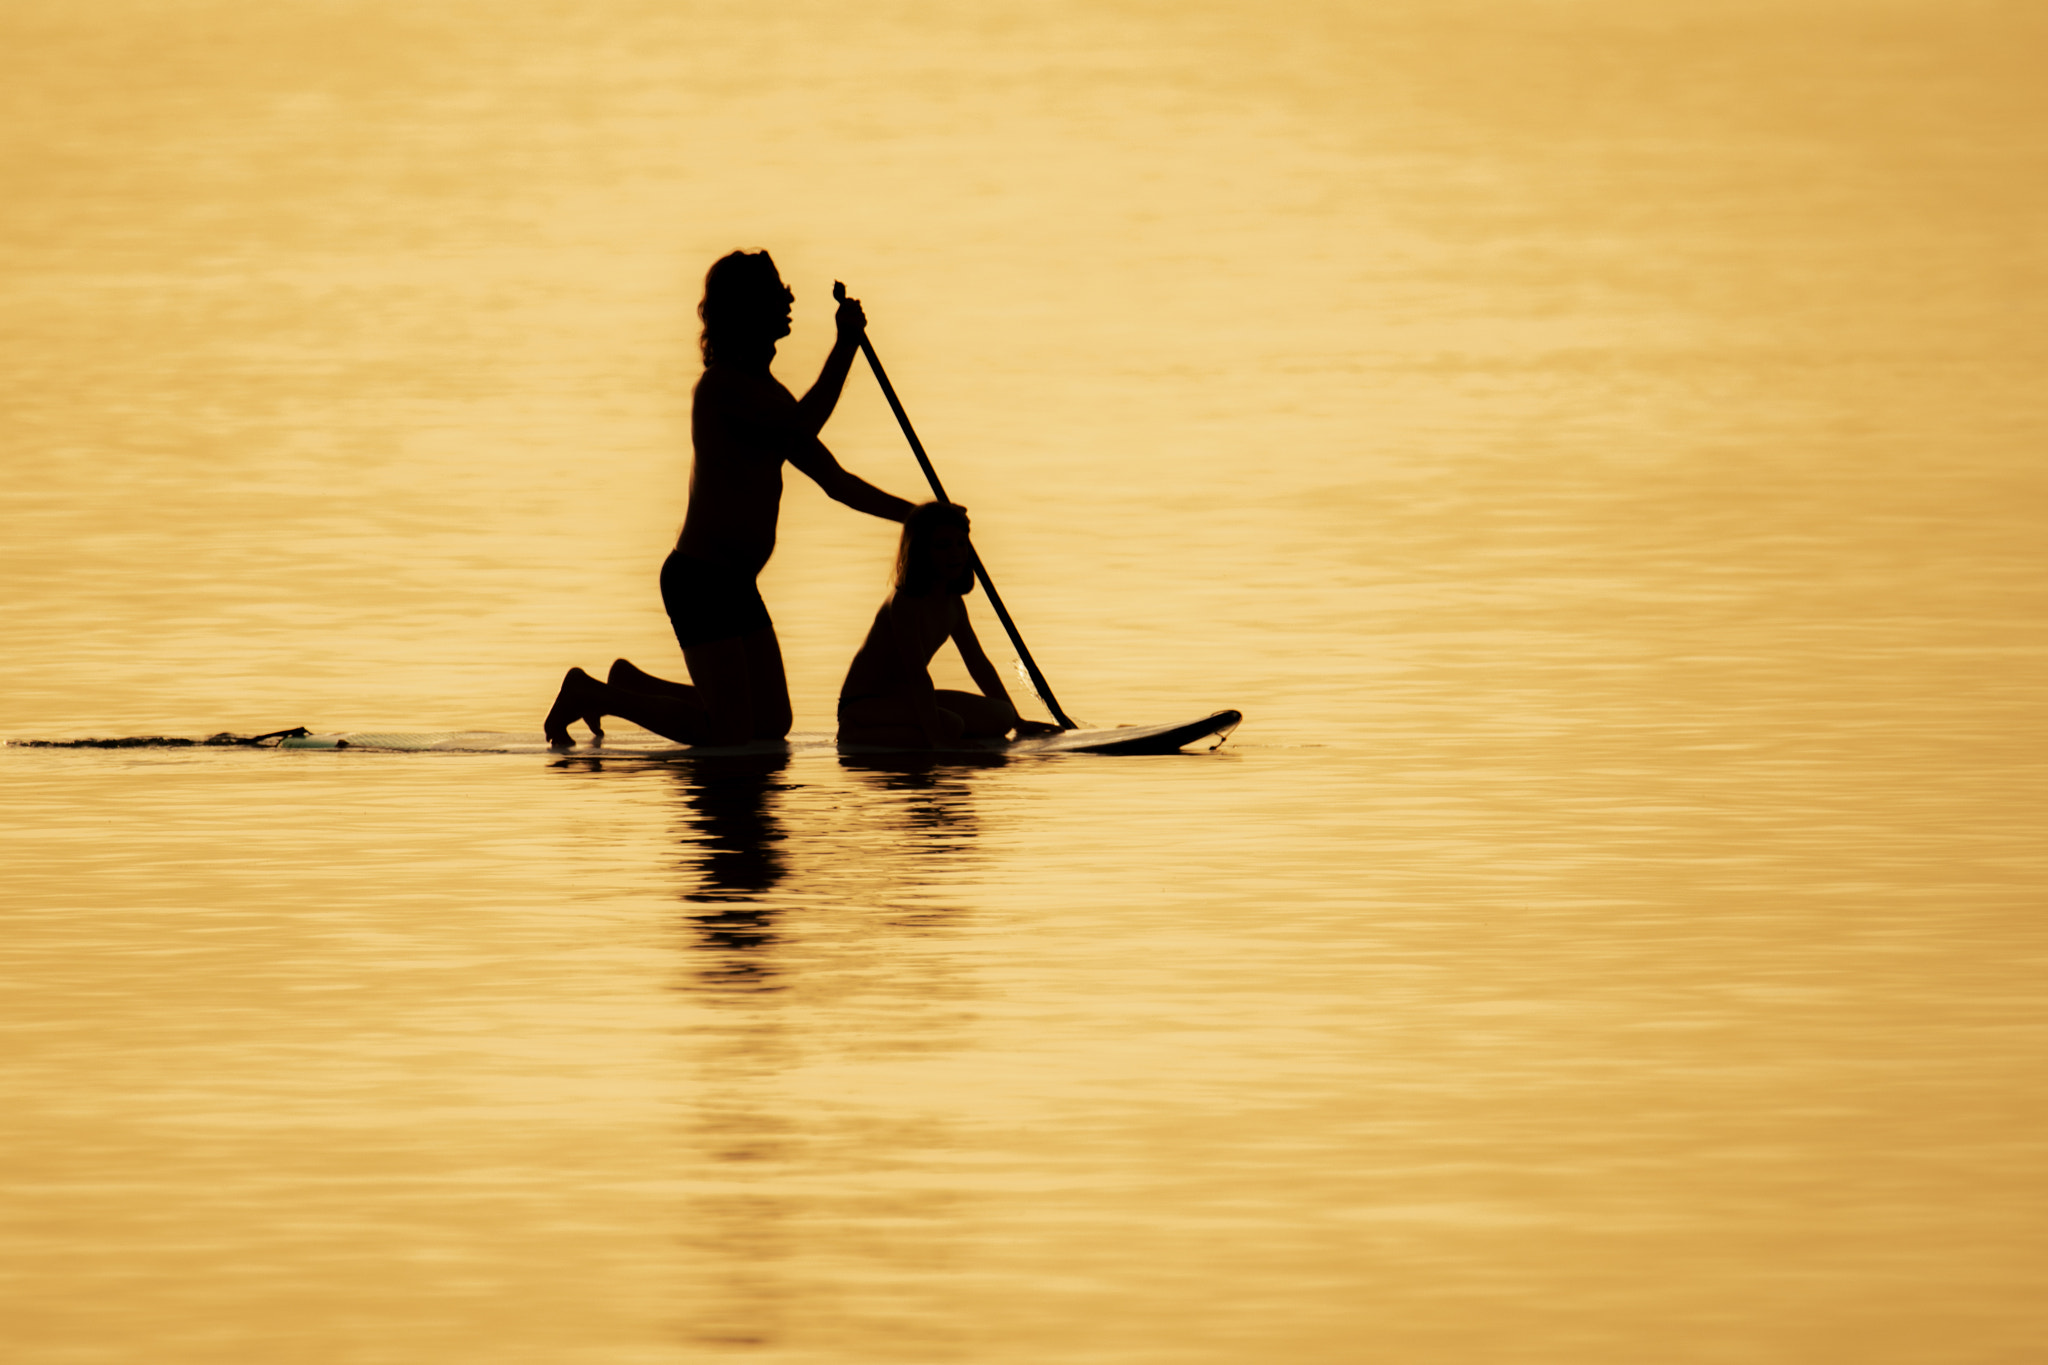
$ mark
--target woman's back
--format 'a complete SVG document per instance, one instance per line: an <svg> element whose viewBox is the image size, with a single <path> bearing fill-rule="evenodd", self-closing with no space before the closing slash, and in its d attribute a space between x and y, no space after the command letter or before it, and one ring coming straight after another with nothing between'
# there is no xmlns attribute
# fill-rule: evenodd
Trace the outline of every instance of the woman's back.
<svg viewBox="0 0 2048 1365"><path fill-rule="evenodd" d="M926 666L952 633L965 608L961 596L941 590L914 597L899 590L892 593L878 610L864 642L853 658L840 692L842 700L885 695L931 686Z"/></svg>

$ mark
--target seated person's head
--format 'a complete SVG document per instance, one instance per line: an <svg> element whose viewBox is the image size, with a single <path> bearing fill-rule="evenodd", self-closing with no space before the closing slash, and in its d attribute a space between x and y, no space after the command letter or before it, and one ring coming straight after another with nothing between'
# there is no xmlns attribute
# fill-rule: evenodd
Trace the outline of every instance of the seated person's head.
<svg viewBox="0 0 2048 1365"><path fill-rule="evenodd" d="M897 592L919 597L938 591L964 595L972 590L974 582L974 558L969 537L970 525L965 509L950 503L931 502L918 506L905 522L899 548L895 584Z"/></svg>

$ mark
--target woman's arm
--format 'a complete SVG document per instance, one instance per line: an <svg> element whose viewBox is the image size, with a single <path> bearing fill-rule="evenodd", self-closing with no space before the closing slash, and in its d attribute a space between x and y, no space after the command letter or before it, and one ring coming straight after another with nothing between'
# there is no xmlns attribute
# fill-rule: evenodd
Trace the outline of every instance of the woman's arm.
<svg viewBox="0 0 2048 1365"><path fill-rule="evenodd" d="M1000 675L986 655L973 629L964 599L957 599L956 616L951 629L951 636L971 677L984 696L997 707L999 712L1007 717L1006 729L1017 729L1020 719Z"/></svg>
<svg viewBox="0 0 2048 1365"><path fill-rule="evenodd" d="M744 451L757 450L788 461L818 484L832 498L859 511L893 522L904 522L916 505L880 490L844 468L807 425L798 404L774 378L741 379L709 369L696 390L692 430L702 460L708 432L727 432L720 442Z"/></svg>
<svg viewBox="0 0 2048 1365"><path fill-rule="evenodd" d="M844 468L816 437L799 435L787 456L788 461L813 480L833 499L856 510L890 521L903 522L916 509L914 504L878 489Z"/></svg>
<svg viewBox="0 0 2048 1365"><path fill-rule="evenodd" d="M858 300L848 298L840 302L835 318L837 337L818 378L797 404L800 425L807 436L816 437L831 416L842 393L854 355L858 352L865 327L864 313Z"/></svg>

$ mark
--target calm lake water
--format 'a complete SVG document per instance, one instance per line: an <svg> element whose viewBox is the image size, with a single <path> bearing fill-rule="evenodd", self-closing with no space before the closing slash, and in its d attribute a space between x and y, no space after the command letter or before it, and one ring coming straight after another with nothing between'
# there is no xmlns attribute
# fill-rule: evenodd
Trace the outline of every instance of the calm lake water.
<svg viewBox="0 0 2048 1365"><path fill-rule="evenodd" d="M9 1361L56 1362L990 1362L2022 1362L2048 1351L2048 998L2048 745L2048 329L2048 10L1952 0L1392 0L1378 5L789 3L14 0L0 16L0 456L5 463L0 738L354 729L534 731L566 666L680 668L653 580L682 516L701 271L733 246L772 248L799 299L777 371L800 390L827 349L834 278L865 300L879 349L1065 708L1095 725L1246 711L1224 749L1171 757L892 765L830 756L639 763L510 755L0 749L0 1331ZM884 588L893 535L795 480L765 588L788 654L800 730L829 730L837 682ZM859 372L825 437L850 468L910 496L919 477L871 381Z"/></svg>

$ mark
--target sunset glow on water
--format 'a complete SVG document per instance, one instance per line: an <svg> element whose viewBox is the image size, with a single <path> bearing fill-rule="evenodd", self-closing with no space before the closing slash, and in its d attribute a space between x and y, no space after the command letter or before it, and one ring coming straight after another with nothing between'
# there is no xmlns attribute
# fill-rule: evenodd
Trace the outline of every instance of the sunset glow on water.
<svg viewBox="0 0 2048 1365"><path fill-rule="evenodd" d="M1460 0L1379 4L797 5L22 1L1 14L0 419L7 473L0 740L312 730L533 734L566 667L681 669L654 580L685 506L703 269L731 248L770 248L798 297L775 373L801 393L831 344L831 283L843 279L1059 700L1089 726L1245 712L1228 744L1166 757L900 762L831 753L654 763L546 755L0 748L0 1356L21 1362L1417 1362L2015 1362L2043 1341L2043 801L2048 100L2036 69L2048 19L1996 3ZM896 528L837 506L793 473L766 575L802 736L830 732L837 687L888 583ZM921 476L871 379L858 370L823 439L865 479L919 497ZM979 633L1006 672L1011 654L977 593Z"/></svg>

